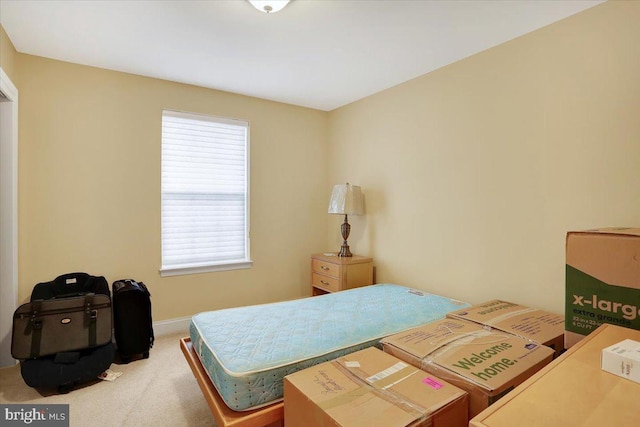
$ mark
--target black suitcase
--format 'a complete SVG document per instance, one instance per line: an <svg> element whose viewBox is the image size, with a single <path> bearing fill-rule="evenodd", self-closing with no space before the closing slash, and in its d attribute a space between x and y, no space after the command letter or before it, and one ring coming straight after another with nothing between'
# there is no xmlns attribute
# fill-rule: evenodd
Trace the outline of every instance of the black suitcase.
<svg viewBox="0 0 640 427"><path fill-rule="evenodd" d="M114 282L112 287L113 295L113 304L115 339L118 352L123 362L128 363L133 356L140 355L144 358L149 358L149 349L153 346L154 338L150 294L143 282L137 282L131 279L123 279Z"/></svg>

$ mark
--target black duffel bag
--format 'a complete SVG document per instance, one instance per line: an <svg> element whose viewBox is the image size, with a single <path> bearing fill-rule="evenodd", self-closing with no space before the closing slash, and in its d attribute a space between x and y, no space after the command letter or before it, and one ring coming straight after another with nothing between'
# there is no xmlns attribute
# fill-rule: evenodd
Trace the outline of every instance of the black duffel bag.
<svg viewBox="0 0 640 427"><path fill-rule="evenodd" d="M114 360L115 352L114 344L110 342L106 345L74 352L63 352L55 355L21 361L21 375L28 386L40 389L54 389L63 393L68 392L78 385L97 380L99 375L108 369Z"/></svg>
<svg viewBox="0 0 640 427"><path fill-rule="evenodd" d="M11 353L14 358L21 360L51 355L61 352L80 350L104 345L112 341L112 311L110 298L106 295L89 293L84 295L45 300L36 300L22 305L14 311L11 347Z"/></svg>
<svg viewBox="0 0 640 427"><path fill-rule="evenodd" d="M39 283L34 286L31 296L30 301L41 299L44 300L82 295L89 293L100 294L104 294L111 297L109 285L105 277L101 276L95 276L85 273L78 272L60 275L52 281Z"/></svg>

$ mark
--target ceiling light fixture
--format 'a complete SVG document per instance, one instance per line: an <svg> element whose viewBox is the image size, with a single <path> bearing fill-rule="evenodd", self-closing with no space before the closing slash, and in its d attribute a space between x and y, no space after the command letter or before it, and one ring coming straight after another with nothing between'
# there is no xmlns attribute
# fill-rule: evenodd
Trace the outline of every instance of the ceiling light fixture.
<svg viewBox="0 0 640 427"><path fill-rule="evenodd" d="M268 14L277 12L281 10L288 4L290 0L248 0L254 7L260 11Z"/></svg>

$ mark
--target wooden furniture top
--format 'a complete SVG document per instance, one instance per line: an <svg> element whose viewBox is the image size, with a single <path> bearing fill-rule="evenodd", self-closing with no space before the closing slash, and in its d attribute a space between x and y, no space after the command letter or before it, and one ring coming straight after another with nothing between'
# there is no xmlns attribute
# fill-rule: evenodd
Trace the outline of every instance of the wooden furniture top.
<svg viewBox="0 0 640 427"><path fill-rule="evenodd" d="M339 257L336 252L333 256L329 255L325 255L324 253L313 254L312 258L332 263L344 265L366 263L372 261L373 258L356 255L351 256L353 257Z"/></svg>
<svg viewBox="0 0 640 427"><path fill-rule="evenodd" d="M604 324L541 370L494 404L473 418L470 423L470 427L496 427L571 426L590 427L613 426L636 426L640 415L640 385L628 379L617 376L601 369L601 354L603 349L626 339L640 341L640 331L608 324Z"/></svg>

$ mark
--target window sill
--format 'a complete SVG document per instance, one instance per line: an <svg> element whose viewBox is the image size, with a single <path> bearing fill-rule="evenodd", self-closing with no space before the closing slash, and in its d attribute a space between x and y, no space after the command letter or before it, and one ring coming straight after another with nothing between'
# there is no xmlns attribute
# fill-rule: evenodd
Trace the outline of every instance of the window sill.
<svg viewBox="0 0 640 427"><path fill-rule="evenodd" d="M252 267L252 260L246 261L237 261L217 264L209 265L197 265L177 267L161 267L159 271L162 278L163 277L204 273L220 271L247 269Z"/></svg>

